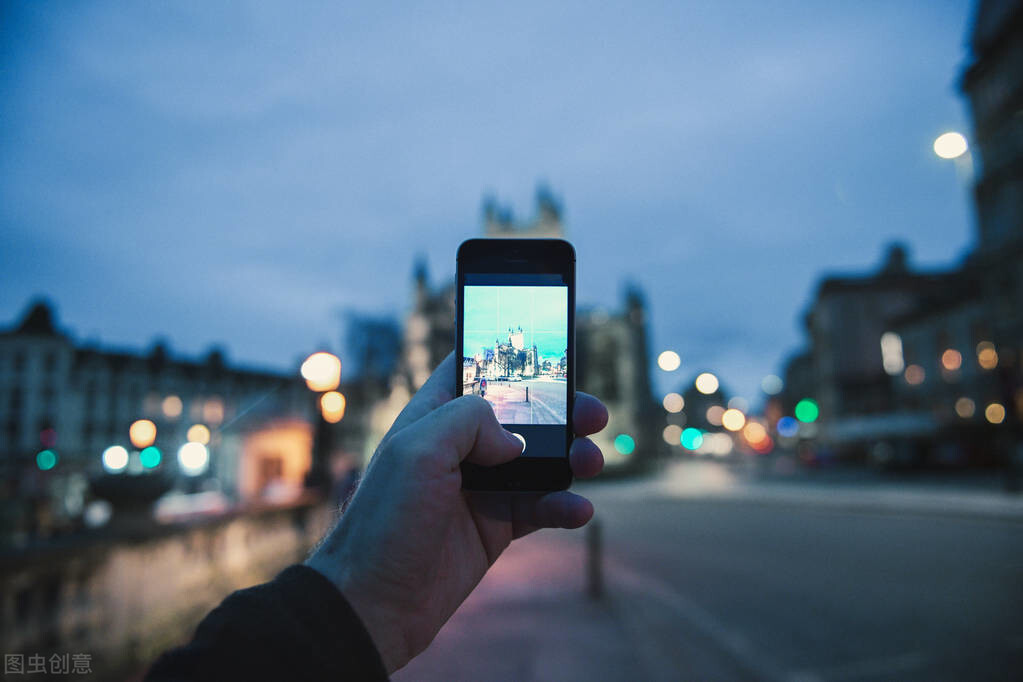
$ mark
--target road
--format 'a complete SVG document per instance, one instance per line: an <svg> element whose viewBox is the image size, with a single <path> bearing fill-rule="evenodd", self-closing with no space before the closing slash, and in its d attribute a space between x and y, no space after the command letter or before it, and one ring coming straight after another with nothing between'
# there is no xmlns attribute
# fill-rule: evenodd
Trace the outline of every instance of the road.
<svg viewBox="0 0 1023 682"><path fill-rule="evenodd" d="M959 516L951 509L930 513L862 508L765 498L669 495L661 485L627 482L586 488L597 507L604 533L607 594L599 608L582 597L583 533L547 530L515 544L423 657L401 679L441 679L469 671L472 679L723 679L803 682L857 680L1003 680L1023 677L1023 518Z"/></svg>
<svg viewBox="0 0 1023 682"><path fill-rule="evenodd" d="M565 424L567 390L565 382L546 379L528 379L515 382L489 381L486 398L493 406L499 422L507 424Z"/></svg>

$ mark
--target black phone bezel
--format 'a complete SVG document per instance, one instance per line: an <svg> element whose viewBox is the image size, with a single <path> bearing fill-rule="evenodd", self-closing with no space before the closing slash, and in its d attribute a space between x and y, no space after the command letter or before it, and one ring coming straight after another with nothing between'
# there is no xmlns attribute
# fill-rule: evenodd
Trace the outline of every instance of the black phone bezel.
<svg viewBox="0 0 1023 682"><path fill-rule="evenodd" d="M573 417L575 390L575 252L570 242L559 239L523 239L470 239L460 245L456 258L455 308L456 312L455 348L457 357L454 395L461 396L463 336L462 290L466 273L525 274L561 274L568 285L567 415L565 451L563 457L522 457L491 468L463 461L461 468L463 489L481 491L545 492L566 489L571 485L572 475L568 454L574 436Z"/></svg>

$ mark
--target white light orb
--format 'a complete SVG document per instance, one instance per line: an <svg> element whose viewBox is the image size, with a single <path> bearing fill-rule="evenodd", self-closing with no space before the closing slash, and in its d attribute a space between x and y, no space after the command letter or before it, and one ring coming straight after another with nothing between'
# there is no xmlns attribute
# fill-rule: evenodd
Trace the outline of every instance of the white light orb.
<svg viewBox="0 0 1023 682"><path fill-rule="evenodd" d="M177 454L179 464L182 470L185 474L193 476L198 475L204 472L208 466L209 462L209 455L208 450L204 444L196 442L186 442L179 450Z"/></svg>
<svg viewBox="0 0 1023 682"><path fill-rule="evenodd" d="M940 157L946 159L953 159L963 155L968 149L968 145L967 141L963 135L957 132L947 132L936 138L933 144L934 152Z"/></svg>
<svg viewBox="0 0 1023 682"><path fill-rule="evenodd" d="M697 376L694 383L697 390L701 393L709 395L717 391L719 387L719 380L713 373L705 372Z"/></svg>
<svg viewBox="0 0 1023 682"><path fill-rule="evenodd" d="M677 352L670 350L664 350L658 357L658 366L664 371L670 372L678 369L681 364L681 358Z"/></svg>
<svg viewBox="0 0 1023 682"><path fill-rule="evenodd" d="M102 454L102 460L104 468L110 472L119 472L123 470L127 467L129 460L129 455L127 450L123 446L115 445L107 448Z"/></svg>

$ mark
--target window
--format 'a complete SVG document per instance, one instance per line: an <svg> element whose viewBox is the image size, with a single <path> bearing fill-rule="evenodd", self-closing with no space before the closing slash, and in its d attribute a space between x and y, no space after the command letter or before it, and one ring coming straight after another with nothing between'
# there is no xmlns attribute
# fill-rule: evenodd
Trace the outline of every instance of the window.
<svg viewBox="0 0 1023 682"><path fill-rule="evenodd" d="M46 385L42 391L42 400L44 408L49 411L55 411L56 405L56 391L52 385Z"/></svg>

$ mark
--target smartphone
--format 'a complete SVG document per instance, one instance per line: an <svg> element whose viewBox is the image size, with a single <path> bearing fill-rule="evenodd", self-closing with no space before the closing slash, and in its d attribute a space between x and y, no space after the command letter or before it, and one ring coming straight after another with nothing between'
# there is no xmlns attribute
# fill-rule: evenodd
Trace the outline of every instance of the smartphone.
<svg viewBox="0 0 1023 682"><path fill-rule="evenodd" d="M479 395L492 406L499 422L523 442L523 453L516 459L493 468L462 462L463 489L494 491L547 491L567 489L573 480L567 454L573 438L572 416L575 391L575 252L570 243L559 239L472 239L460 244L456 261L456 358L456 395Z"/></svg>

